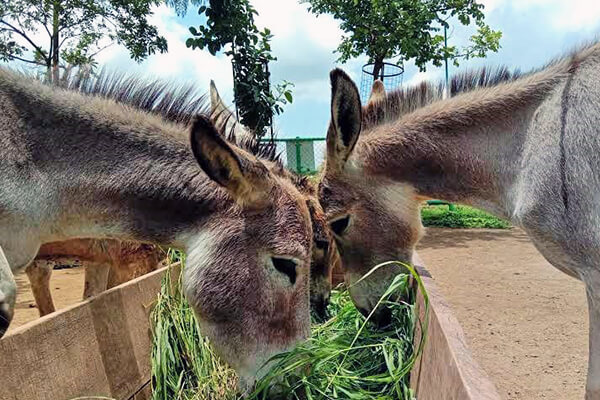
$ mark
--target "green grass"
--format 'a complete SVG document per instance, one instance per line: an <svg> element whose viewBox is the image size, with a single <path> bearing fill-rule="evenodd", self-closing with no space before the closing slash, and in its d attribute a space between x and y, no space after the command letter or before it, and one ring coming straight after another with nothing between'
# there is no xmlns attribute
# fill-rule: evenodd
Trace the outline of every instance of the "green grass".
<svg viewBox="0 0 600 400"><path fill-rule="evenodd" d="M424 226L429 227L467 228L482 228L505 229L510 228L510 223L480 210L466 206L457 205L453 211L449 211L448 206L443 205L439 206L423 206L421 212L422 221Z"/></svg>
<svg viewBox="0 0 600 400"><path fill-rule="evenodd" d="M414 304L415 292L409 284L411 274L402 274L397 277L376 307L387 306L392 307L393 323L384 330L377 329L355 309L346 291L334 290L329 311L334 316L322 324L313 324L311 338L292 351L273 358L273 366L257 384L255 391L245 399L266 399L268 394L283 399L351 399L404 400L413 399L414 395L409 386L409 374L423 346L428 328L418 320ZM236 375L212 351L207 340L202 337L192 312L182 295L178 284L172 284L168 273L152 315L154 339L152 354L153 400L181 399L185 400L242 399L236 391ZM428 312L428 300L419 277L410 269L425 299L425 316ZM418 324L423 332L422 339L415 348L413 341L415 329Z"/></svg>

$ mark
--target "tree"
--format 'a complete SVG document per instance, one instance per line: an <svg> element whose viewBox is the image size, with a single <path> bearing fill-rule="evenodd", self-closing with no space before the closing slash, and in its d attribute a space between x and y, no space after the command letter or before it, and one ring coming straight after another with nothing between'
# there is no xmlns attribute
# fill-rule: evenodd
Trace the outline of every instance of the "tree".
<svg viewBox="0 0 600 400"><path fill-rule="evenodd" d="M483 5L473 0L302 0L303 4L308 2L310 11L318 15L328 13L341 21L341 29L346 33L336 51L340 54L338 61L345 62L365 53L374 65L374 79L378 78L385 59L399 57L399 63L412 59L421 71L425 71L426 63L430 62L439 67L446 58L453 59L457 66L460 58L467 59L471 57L484 57L487 51L498 51L501 32L492 30L484 21ZM439 31L449 27L448 20L455 17L462 25L469 25L474 21L479 30L470 38L470 45L461 49L455 46L445 46L444 37Z"/></svg>
<svg viewBox="0 0 600 400"><path fill-rule="evenodd" d="M57 81L61 62L76 66L92 64L96 54L107 46L115 42L122 44L129 50L132 58L138 62L156 51L167 52L167 43L164 37L158 35L157 28L149 24L147 19L151 14L151 5L160 4L160 0L12 0L0 3L0 61L17 60L46 68L52 80Z"/></svg>
<svg viewBox="0 0 600 400"><path fill-rule="evenodd" d="M280 114L283 110L282 105L293 100L291 92L291 83L285 81L277 85L274 92L270 89L268 63L277 59L271 54L270 42L272 35L268 28L261 31L255 26L254 17L257 13L248 0L210 0L208 6L199 7L199 14L204 14L207 22L197 28L193 27L189 28L192 35L186 42L187 47L206 49L213 55L225 48L225 54L231 57L234 76L234 98L241 123L253 130L259 138L264 136L266 128L271 125L273 114Z"/></svg>
<svg viewBox="0 0 600 400"><path fill-rule="evenodd" d="M173 8L178 16L182 17L186 15L189 5L198 6L204 4L207 0L165 0L165 4L170 7Z"/></svg>

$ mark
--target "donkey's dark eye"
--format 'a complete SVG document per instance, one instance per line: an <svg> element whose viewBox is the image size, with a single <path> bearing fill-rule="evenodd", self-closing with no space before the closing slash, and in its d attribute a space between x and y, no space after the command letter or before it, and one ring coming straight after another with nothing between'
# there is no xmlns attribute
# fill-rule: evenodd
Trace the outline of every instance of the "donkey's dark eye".
<svg viewBox="0 0 600 400"><path fill-rule="evenodd" d="M348 227L350 221L350 217L349 215L342 218L336 220L330 223L330 226L332 230L336 235L341 236L345 231Z"/></svg>
<svg viewBox="0 0 600 400"><path fill-rule="evenodd" d="M327 240L317 239L315 242L317 248L326 252L328 249L329 243Z"/></svg>
<svg viewBox="0 0 600 400"><path fill-rule="evenodd" d="M296 270L297 264L294 260L282 258L272 257L272 262L275 268L280 272L288 276L292 285L295 284L296 278Z"/></svg>

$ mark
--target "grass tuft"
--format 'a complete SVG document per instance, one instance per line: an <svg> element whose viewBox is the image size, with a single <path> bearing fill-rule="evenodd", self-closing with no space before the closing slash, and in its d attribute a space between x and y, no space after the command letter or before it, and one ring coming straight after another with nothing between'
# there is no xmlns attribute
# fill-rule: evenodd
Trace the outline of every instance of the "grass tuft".
<svg viewBox="0 0 600 400"><path fill-rule="evenodd" d="M410 273L398 275L376 307L388 306L392 309L392 324L382 330L378 329L356 310L346 290L333 290L329 312L334 316L322 324L313 324L311 338L290 352L282 354L272 359L271 368L257 384L254 391L245 398L249 400L273 398L290 399L376 399L380 400L413 399L414 395L409 386L409 374L424 344L428 327L416 318L415 301L416 291L411 287L418 286L425 300L425 321L428 313L428 300L420 279L411 267L405 266ZM154 338L152 356L153 400L180 399L184 400L235 399L243 398L236 392L236 373L224 364L212 350L207 340L202 337L192 311L182 295L178 280L173 283L168 272L152 316ZM422 331L421 339L415 348L413 341L417 325ZM417 285L410 285L412 275Z"/></svg>
<svg viewBox="0 0 600 400"><path fill-rule="evenodd" d="M423 206L421 210L421 217L424 226L429 227L467 228L479 228L502 229L507 229L511 227L509 222L491 215L483 211L466 206L457 205L454 210L449 210L447 206L439 206Z"/></svg>

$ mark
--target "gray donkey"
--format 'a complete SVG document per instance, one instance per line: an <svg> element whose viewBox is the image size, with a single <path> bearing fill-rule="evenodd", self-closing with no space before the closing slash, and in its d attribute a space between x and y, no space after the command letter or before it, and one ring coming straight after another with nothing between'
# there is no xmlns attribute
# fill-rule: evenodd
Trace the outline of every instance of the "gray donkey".
<svg viewBox="0 0 600 400"><path fill-rule="evenodd" d="M442 102L441 88L428 84L379 96L362 109L356 86L342 70L332 70L331 122L327 137L327 159L319 189L319 198L336 239L347 281L352 284L379 262L391 260L411 261L413 250L421 235L419 204L423 199L436 198L473 205L511 221L525 230L544 257L557 268L585 283L589 307L590 331L589 363L586 396L588 400L600 400L600 44L595 44L557 61L542 69L525 75L511 74L504 70L468 75L453 81L453 93L464 92ZM397 269L383 268L349 289L354 302L366 312L371 311ZM383 312L378 318L386 320Z"/></svg>
<svg viewBox="0 0 600 400"><path fill-rule="evenodd" d="M309 275L312 235L309 211L303 196L289 180L271 173L255 156L225 141L208 117L198 116L188 130L185 126L111 100L49 87L5 69L0 69L0 244L8 262L0 261L0 287L1 333L6 330L12 315L15 297L13 272L27 266L34 258L41 244L81 237L107 237L153 243L183 249L187 254L187 263L183 273L183 289L205 333L219 353L240 375L242 386L251 384L266 360L309 336Z"/></svg>

